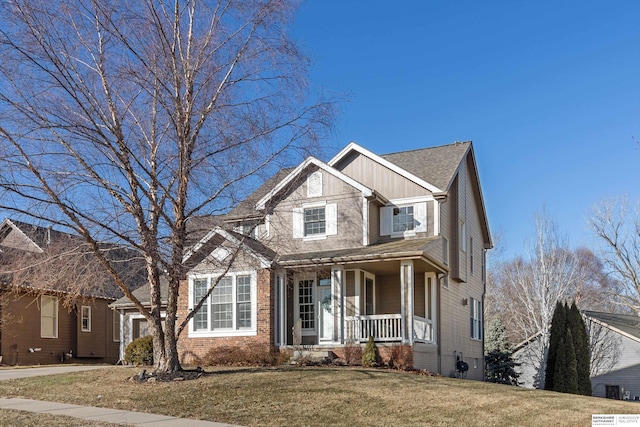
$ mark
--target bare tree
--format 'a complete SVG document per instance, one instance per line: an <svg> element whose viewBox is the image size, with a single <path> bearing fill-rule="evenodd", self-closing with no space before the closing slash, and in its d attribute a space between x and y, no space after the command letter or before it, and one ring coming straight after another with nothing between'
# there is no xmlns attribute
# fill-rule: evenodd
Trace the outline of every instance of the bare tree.
<svg viewBox="0 0 640 427"><path fill-rule="evenodd" d="M615 302L631 310L636 314L640 316L640 199L636 204L635 209L630 209L626 196L615 200L608 200L593 208L593 212L588 220L589 224L600 244L600 256L603 261L608 272L619 283L619 287L612 292Z"/></svg>
<svg viewBox="0 0 640 427"><path fill-rule="evenodd" d="M57 225L82 237L101 264L153 328L156 371L179 370L176 321L179 281L185 274L182 261L187 239L186 222L199 215L222 213L229 209L265 176L272 174L285 163L294 163L319 141L331 120L333 104L311 100L306 82L307 60L285 32L297 5L287 0L216 1L174 0L117 1L113 0L10 0L0 5L0 170L0 208L46 223ZM145 266L151 304L147 309L133 296L126 280L100 248L105 240L140 252ZM160 274L165 274L170 282L165 327L161 318Z"/></svg>
<svg viewBox="0 0 640 427"><path fill-rule="evenodd" d="M549 335L552 317L557 302L569 299L578 285L584 280L578 263L564 240L560 238L555 223L543 213L536 215L536 238L534 244L530 247L527 259L519 258L500 265L494 279L492 294L499 297L502 302L497 304L508 328L509 337L521 341L536 339L535 345L530 347L530 363L537 369L537 385L543 386Z"/></svg>

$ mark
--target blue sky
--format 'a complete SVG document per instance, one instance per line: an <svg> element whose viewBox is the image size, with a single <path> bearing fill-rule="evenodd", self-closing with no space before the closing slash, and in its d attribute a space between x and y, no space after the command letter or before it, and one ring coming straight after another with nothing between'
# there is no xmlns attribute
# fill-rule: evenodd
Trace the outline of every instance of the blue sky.
<svg viewBox="0 0 640 427"><path fill-rule="evenodd" d="M352 140L379 154L473 140L491 229L502 234L506 257L525 253L525 242L533 237L534 214L544 208L573 246L594 246L585 219L594 205L604 199L625 194L634 199L640 198L640 1L518 1L385 1L325 0L303 2L292 33L312 59L311 83L316 90L344 97L333 137L327 142L332 155Z"/></svg>

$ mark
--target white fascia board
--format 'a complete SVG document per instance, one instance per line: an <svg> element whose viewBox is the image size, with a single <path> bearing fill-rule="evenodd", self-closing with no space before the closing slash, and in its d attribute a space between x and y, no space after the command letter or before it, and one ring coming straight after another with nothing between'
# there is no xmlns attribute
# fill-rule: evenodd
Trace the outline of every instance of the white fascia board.
<svg viewBox="0 0 640 427"><path fill-rule="evenodd" d="M354 142L351 142L333 158L327 164L332 167L338 162L347 154L352 150L356 151L365 156L375 161L415 183L434 193L443 192L442 190L405 170L374 153L362 147Z"/></svg>
<svg viewBox="0 0 640 427"><path fill-rule="evenodd" d="M183 256L182 263L184 263L196 252L214 236L217 232L219 227L217 227L210 231L202 238L195 244L187 250L186 254Z"/></svg>
<svg viewBox="0 0 640 427"><path fill-rule="evenodd" d="M266 203L296 177L307 167L312 164L316 165L321 169L361 191L364 197L371 197L375 193L369 188L327 164L313 157L308 157L305 161L300 164L281 181L268 193L256 203L256 209L261 210L265 208Z"/></svg>

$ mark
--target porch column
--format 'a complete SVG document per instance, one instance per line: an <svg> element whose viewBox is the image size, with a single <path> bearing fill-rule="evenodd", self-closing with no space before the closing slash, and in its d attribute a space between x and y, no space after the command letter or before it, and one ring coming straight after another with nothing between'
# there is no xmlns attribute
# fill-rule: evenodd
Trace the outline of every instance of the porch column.
<svg viewBox="0 0 640 427"><path fill-rule="evenodd" d="M413 326L414 306L413 302L414 290L414 267L413 260L405 260L401 262L401 301L402 343L411 345L413 342Z"/></svg>
<svg viewBox="0 0 640 427"><path fill-rule="evenodd" d="M281 347L286 346L287 333L286 328L286 294L285 275L284 271L279 271L276 275L276 288L274 306L276 323L275 327L276 339L276 344Z"/></svg>
<svg viewBox="0 0 640 427"><path fill-rule="evenodd" d="M344 343L344 316L342 300L343 302L343 290L344 270L343 266L332 266L331 282L334 319L334 326L333 341L335 342Z"/></svg>

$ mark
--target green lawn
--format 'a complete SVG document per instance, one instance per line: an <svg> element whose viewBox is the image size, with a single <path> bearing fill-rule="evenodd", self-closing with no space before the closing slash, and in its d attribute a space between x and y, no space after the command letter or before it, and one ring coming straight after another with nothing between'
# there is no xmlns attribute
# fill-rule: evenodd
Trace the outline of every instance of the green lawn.
<svg viewBox="0 0 640 427"><path fill-rule="evenodd" d="M124 409L252 426L280 426L284 425L309 426L341 425L350 426L392 425L539 426L591 426L591 414L640 413L640 404L511 387L480 382L419 375L400 371L333 367L303 368L208 369L208 374L200 379L180 382L138 384L126 380L137 373L138 369L116 367L85 372L0 382L0 395Z"/></svg>

